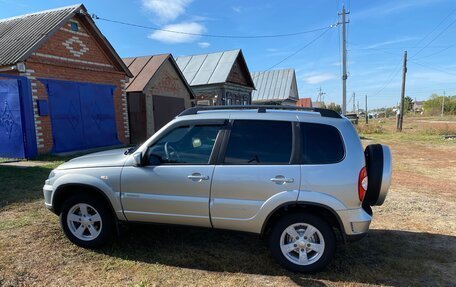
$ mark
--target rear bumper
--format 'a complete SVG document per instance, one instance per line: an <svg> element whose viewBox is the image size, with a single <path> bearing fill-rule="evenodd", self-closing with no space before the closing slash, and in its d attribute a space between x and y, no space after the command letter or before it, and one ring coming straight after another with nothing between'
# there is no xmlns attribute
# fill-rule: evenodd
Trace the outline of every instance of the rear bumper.
<svg viewBox="0 0 456 287"><path fill-rule="evenodd" d="M372 216L366 212L363 208L356 208L358 209L341 210L337 212L342 223L345 234L348 239L353 236L353 238L362 237L368 232L369 228L372 218Z"/></svg>

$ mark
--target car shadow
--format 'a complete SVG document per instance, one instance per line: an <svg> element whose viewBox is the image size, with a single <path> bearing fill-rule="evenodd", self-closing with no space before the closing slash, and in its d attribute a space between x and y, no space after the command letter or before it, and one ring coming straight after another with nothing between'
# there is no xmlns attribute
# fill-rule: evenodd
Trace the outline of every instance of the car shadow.
<svg viewBox="0 0 456 287"><path fill-rule="evenodd" d="M126 260L163 264L171 266L201 270L288 277L300 286L327 286L319 280L327 280L336 282L390 285L427 285L446 284L440 266L450 266L456 257L456 237L443 235L391 230L371 230L366 238L358 242L339 246L334 261L323 271L313 275L296 274L282 269L272 258L267 248L267 242L254 234L189 227L135 224L128 227L113 245L98 252Z"/></svg>
<svg viewBox="0 0 456 287"><path fill-rule="evenodd" d="M18 167L9 166L0 166L0 183L3 185L0 189L0 209L8 205L19 202L28 202L43 198L42 188L52 169L51 166Z"/></svg>

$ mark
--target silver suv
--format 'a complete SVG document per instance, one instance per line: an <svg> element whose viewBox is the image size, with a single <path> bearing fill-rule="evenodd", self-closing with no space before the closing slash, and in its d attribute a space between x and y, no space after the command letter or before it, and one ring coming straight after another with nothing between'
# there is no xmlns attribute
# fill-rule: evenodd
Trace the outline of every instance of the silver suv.
<svg viewBox="0 0 456 287"><path fill-rule="evenodd" d="M372 217L371 205L382 205L389 187L391 176L391 157L389 147L381 145L370 145L364 151L357 133L349 120L330 110L272 106L226 106L222 107L194 107L183 112L136 149L106 151L84 156L68 161L52 171L45 183L44 194L46 206L60 217L62 229L71 242L82 247L93 248L106 244L111 240L120 222L142 222L176 224L242 231L256 233L267 238L273 257L287 269L300 272L316 272L328 264L335 252L337 238L347 241L360 238L367 233Z"/></svg>

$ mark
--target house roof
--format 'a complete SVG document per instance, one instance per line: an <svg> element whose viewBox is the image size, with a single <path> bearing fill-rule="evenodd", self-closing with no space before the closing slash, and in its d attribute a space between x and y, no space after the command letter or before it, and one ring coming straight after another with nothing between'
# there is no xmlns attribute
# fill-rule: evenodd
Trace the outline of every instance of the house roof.
<svg viewBox="0 0 456 287"><path fill-rule="evenodd" d="M63 26L70 19L76 15L79 15L81 20L88 26L88 28L98 36L97 40L102 48L106 53L111 55L119 69L124 71L128 76L132 76L128 69L124 64L121 59L90 17L88 16L86 8L81 4L37 12L4 19L0 19L0 66L11 65L25 60L47 40L51 36Z"/></svg>
<svg viewBox="0 0 456 287"><path fill-rule="evenodd" d="M168 60L175 69L181 79L184 83L192 98L194 98L194 94L174 59L171 54L161 54L159 55L152 55L148 56L136 57L122 58L125 64L133 75L133 77L128 84L126 90L128 92L132 92L143 91L150 81L155 75L161 66Z"/></svg>
<svg viewBox="0 0 456 287"><path fill-rule="evenodd" d="M283 69L279 70L275 70L255 72L251 73L252 78L254 82L256 89L252 94L252 101L260 102L261 101L272 101L295 100L295 102L299 98L297 89L295 73L294 69Z"/></svg>
<svg viewBox="0 0 456 287"><path fill-rule="evenodd" d="M192 86L214 84L226 82L234 64L238 58L241 64L247 72L248 77L247 81L253 88L254 85L249 72L241 50L237 49L238 50L232 50L214 53L185 56L176 57L176 61L188 82Z"/></svg>

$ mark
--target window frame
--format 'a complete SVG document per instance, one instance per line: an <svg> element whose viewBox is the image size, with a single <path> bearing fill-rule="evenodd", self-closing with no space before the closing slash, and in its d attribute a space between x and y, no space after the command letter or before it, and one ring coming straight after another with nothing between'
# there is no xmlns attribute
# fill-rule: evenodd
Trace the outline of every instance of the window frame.
<svg viewBox="0 0 456 287"><path fill-rule="evenodd" d="M143 156L144 161L143 166L147 167L166 166L186 166L190 165L194 166L198 166L215 165L223 138L228 122L228 120L224 119L209 119L207 120L196 120L182 121L175 124L169 127L164 131L162 135L149 144L144 151ZM188 126L212 126L210 125L221 126L217 134L209 159L207 163L160 163L159 165L155 165L149 164L147 156L148 156L148 150L171 132L178 128Z"/></svg>
<svg viewBox="0 0 456 287"><path fill-rule="evenodd" d="M294 165L300 165L300 146L298 129L299 123L295 121L285 120L280 120L272 119L274 120L262 119L231 119L224 130L221 141L220 149L216 161L216 165L233 166L239 165L240 166L261 166ZM266 121L287 122L291 125L292 137L292 145L291 150L290 159L288 163L226 163L224 162L232 128L235 121Z"/></svg>
<svg viewBox="0 0 456 287"><path fill-rule="evenodd" d="M346 147L344 139L339 129L335 126L323 123L303 122L298 122L297 133L298 131L299 149L299 156L298 154L299 161L301 165L309 166L316 165L326 165L337 164L344 161L346 157ZM327 163L308 163L304 162L303 156L302 152L304 151L304 146L305 142L301 136L301 129L302 125L315 125L326 126L332 128L336 130L338 134L342 144L343 155L341 159L339 161Z"/></svg>

